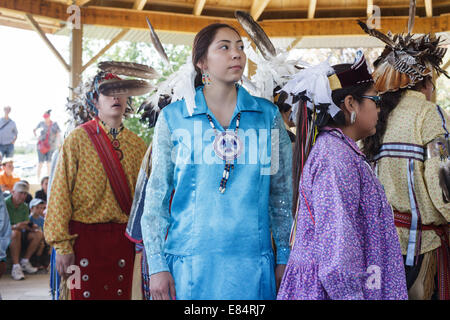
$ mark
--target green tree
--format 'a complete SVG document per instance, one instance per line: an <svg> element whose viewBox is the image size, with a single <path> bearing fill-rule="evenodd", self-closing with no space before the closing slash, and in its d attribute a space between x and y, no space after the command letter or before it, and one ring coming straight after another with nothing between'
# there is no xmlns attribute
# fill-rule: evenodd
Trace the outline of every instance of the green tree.
<svg viewBox="0 0 450 320"><path fill-rule="evenodd" d="M191 52L191 47L183 45L171 45L173 44L164 45L165 50L171 64L171 68L168 67L158 54L151 43L121 41L114 45L94 64L87 69L84 74L85 77L91 77L95 75L97 71L97 63L101 61L108 61L110 60L132 62L149 65L159 72L162 77L151 82L156 86L160 82L165 80L171 73L177 71L179 67L185 63ZM141 113L134 113L124 120L124 125L143 139L148 144L150 144L153 136L153 128L149 129L147 124L140 121ZM88 61L103 47L107 44L107 41L103 40L85 38L83 45L83 60ZM132 97L132 105L136 111L149 95L146 96Z"/></svg>

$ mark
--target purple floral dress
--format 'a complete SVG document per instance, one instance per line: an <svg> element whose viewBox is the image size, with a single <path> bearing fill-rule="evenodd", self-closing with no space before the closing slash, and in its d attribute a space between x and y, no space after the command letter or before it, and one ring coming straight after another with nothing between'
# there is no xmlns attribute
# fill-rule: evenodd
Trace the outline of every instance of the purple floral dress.
<svg viewBox="0 0 450 320"><path fill-rule="evenodd" d="M372 299L370 300L408 299L403 261L391 208L387 200L382 186L372 171L363 154L355 143L338 129L325 128L320 134L304 167L299 190L299 208L295 240L277 298L281 300L292 299L323 300Z"/></svg>

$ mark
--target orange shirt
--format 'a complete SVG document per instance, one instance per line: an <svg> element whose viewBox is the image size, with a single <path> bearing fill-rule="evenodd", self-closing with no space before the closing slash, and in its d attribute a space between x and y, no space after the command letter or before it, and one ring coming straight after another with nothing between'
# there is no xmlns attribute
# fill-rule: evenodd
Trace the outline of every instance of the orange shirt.
<svg viewBox="0 0 450 320"><path fill-rule="evenodd" d="M20 179L20 178L12 176L7 175L5 171L2 171L0 174L0 185L3 186L3 184L6 188L7 189L2 191L4 191L9 190L7 191L12 191L13 188L15 183L21 180Z"/></svg>

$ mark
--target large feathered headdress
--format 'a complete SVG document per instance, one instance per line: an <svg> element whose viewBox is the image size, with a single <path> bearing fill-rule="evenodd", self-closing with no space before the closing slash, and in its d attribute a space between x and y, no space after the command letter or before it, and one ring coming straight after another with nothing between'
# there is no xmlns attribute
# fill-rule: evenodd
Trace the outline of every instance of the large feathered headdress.
<svg viewBox="0 0 450 320"><path fill-rule="evenodd" d="M412 33L414 22L416 4L415 0L411 0L408 25L408 33L391 35L390 32L386 35L375 29L371 29L364 23L358 20L358 23L366 33L383 41L386 45L384 50L378 59L374 62L375 70L372 75L375 82L375 87L380 94L390 91L396 91L402 88L412 87L427 76L431 76L434 69L438 74L443 74L448 77L447 72L440 67L442 60L446 53L447 49L440 46L442 41L432 33L416 37Z"/></svg>
<svg viewBox="0 0 450 320"><path fill-rule="evenodd" d="M124 96L128 97L147 94L154 87L148 81L137 79L122 79L119 75L137 78L149 79L153 79L159 76L157 72L152 68L145 65L128 62L107 61L98 63L100 71L92 78L74 88L74 94L75 98L66 102L66 109L70 116L68 123L69 127L69 131L78 126L94 118L99 113L95 106L95 102L101 94L108 96ZM125 112L125 117L134 111L131 105L131 100L129 97Z"/></svg>

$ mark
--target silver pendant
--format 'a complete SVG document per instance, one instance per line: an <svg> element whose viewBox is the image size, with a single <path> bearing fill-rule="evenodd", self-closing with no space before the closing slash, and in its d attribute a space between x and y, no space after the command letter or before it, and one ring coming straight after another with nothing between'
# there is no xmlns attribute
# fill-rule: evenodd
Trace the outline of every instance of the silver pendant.
<svg viewBox="0 0 450 320"><path fill-rule="evenodd" d="M217 135L216 136L213 143L213 147L216 154L219 158L225 161L232 161L236 159L242 152L242 143L238 136L235 132L231 131L224 131Z"/></svg>

